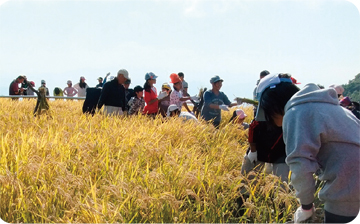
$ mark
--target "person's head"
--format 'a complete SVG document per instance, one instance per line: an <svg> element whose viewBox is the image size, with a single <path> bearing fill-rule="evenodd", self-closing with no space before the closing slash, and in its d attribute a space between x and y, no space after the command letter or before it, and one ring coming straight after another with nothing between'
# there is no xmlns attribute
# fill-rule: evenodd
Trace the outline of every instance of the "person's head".
<svg viewBox="0 0 360 224"><path fill-rule="evenodd" d="M332 85L330 85L329 88L331 88L335 89L335 90L337 94L339 99L342 98L342 95L344 91L344 87L343 89L342 85L338 85L334 84Z"/></svg>
<svg viewBox="0 0 360 224"><path fill-rule="evenodd" d="M41 86L44 86L42 87L46 86L46 81L45 80L41 80Z"/></svg>
<svg viewBox="0 0 360 224"><path fill-rule="evenodd" d="M257 121L267 121L278 126L282 126L282 120L285 113L285 105L295 93L299 91L299 88L295 85L293 83L289 75L287 74L270 74L261 80L258 86L257 91L259 98L259 103L256 118Z"/></svg>
<svg viewBox="0 0 360 224"><path fill-rule="evenodd" d="M243 110L242 109L238 109L234 111L232 116L229 122L238 123L238 124L242 124L247 116Z"/></svg>
<svg viewBox="0 0 360 224"><path fill-rule="evenodd" d="M182 88L182 82L178 75L176 73L172 73L170 76L170 81L171 79L170 83L173 83L173 87L176 91L180 91Z"/></svg>
<svg viewBox="0 0 360 224"><path fill-rule="evenodd" d="M33 87L35 87L35 82L34 81L30 81L30 85Z"/></svg>
<svg viewBox="0 0 360 224"><path fill-rule="evenodd" d="M266 70L262 70L264 71L260 72L260 79L261 79L270 74L270 72Z"/></svg>
<svg viewBox="0 0 360 224"><path fill-rule="evenodd" d="M162 86L162 92L167 92L169 94L171 91L171 86L167 83L163 83Z"/></svg>
<svg viewBox="0 0 360 224"><path fill-rule="evenodd" d="M129 89L129 87L131 83L131 79L127 79L124 84L125 89Z"/></svg>
<svg viewBox="0 0 360 224"><path fill-rule="evenodd" d="M184 79L184 73L183 72L179 72L178 75L182 82Z"/></svg>
<svg viewBox="0 0 360 224"><path fill-rule="evenodd" d="M23 75L22 77L21 75L17 77L16 82L19 83L23 83L25 79Z"/></svg>
<svg viewBox="0 0 360 224"><path fill-rule="evenodd" d="M152 72L149 72L145 74L145 82L144 87L145 91L148 91L149 92L151 88L155 83L156 85L156 79L159 77L157 76Z"/></svg>
<svg viewBox="0 0 360 224"><path fill-rule="evenodd" d="M169 106L167 112L167 117L170 117L179 116L180 112L179 108L176 106L178 105L172 104L170 105Z"/></svg>
<svg viewBox="0 0 360 224"><path fill-rule="evenodd" d="M23 74L24 82L27 82L27 77L24 75Z"/></svg>
<svg viewBox="0 0 360 224"><path fill-rule="evenodd" d="M80 83L85 83L85 79L86 80L84 76L81 76L80 79Z"/></svg>
<svg viewBox="0 0 360 224"><path fill-rule="evenodd" d="M100 85L103 81L103 79L104 78L100 77L97 79L99 83Z"/></svg>
<svg viewBox="0 0 360 224"><path fill-rule="evenodd" d="M137 97L138 98L142 98L143 96L143 88L141 86L137 85L138 86L135 86L134 90L135 94Z"/></svg>
<svg viewBox="0 0 360 224"><path fill-rule="evenodd" d="M125 69L120 69L117 74L117 78L118 84L122 84L123 85L126 81L126 80L130 79L129 76L128 71Z"/></svg>
<svg viewBox="0 0 360 224"><path fill-rule="evenodd" d="M223 80L217 75L215 76L210 79L210 83L212 84L212 90L215 91L213 90L217 91L221 91L219 90L221 89Z"/></svg>
<svg viewBox="0 0 360 224"><path fill-rule="evenodd" d="M72 86L72 82L73 81L69 80L67 82L68 87L71 87Z"/></svg>

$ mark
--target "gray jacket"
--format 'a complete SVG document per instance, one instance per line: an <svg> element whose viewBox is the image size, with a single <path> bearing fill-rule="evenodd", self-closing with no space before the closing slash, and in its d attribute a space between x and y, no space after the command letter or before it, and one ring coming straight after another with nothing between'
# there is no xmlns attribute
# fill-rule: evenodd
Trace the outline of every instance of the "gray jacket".
<svg viewBox="0 0 360 224"><path fill-rule="evenodd" d="M334 214L345 216L355 216L359 213L360 189L359 181L360 135L360 121L348 110L340 106L335 89L319 89L317 85L313 84L308 84L291 98L285 106L285 113L283 121L283 133L287 156L286 161L292 172L291 181L296 191L296 195L300 200L301 204L310 204L314 202L315 186L313 175L315 172L321 181L327 181L319 193L319 199L324 202L325 210Z"/></svg>

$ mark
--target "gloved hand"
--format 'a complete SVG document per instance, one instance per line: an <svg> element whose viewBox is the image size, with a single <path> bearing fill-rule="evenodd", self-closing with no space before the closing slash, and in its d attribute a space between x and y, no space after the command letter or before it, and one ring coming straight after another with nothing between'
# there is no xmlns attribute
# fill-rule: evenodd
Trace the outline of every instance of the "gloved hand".
<svg viewBox="0 0 360 224"><path fill-rule="evenodd" d="M107 73L106 77L107 77L111 74L109 73L111 72Z"/></svg>
<svg viewBox="0 0 360 224"><path fill-rule="evenodd" d="M166 97L167 96L168 96L167 92L163 91L165 92L160 92L157 98L159 99L157 100L160 100Z"/></svg>
<svg viewBox="0 0 360 224"><path fill-rule="evenodd" d="M220 105L219 104L219 109L226 111L229 111L228 106L224 104Z"/></svg>
<svg viewBox="0 0 360 224"><path fill-rule="evenodd" d="M237 105L241 105L242 103L242 99L241 98L237 98L236 101L237 101Z"/></svg>
<svg viewBox="0 0 360 224"><path fill-rule="evenodd" d="M294 223L299 223L303 222L307 220L315 215L315 209L314 204L312 208L308 210L304 210L301 206L297 209L294 215Z"/></svg>
<svg viewBox="0 0 360 224"><path fill-rule="evenodd" d="M250 151L249 152L247 156L248 158L251 162L252 163L256 162L257 160L257 151L254 152Z"/></svg>
<svg viewBox="0 0 360 224"><path fill-rule="evenodd" d="M199 97L195 96L191 96L190 99L194 101L199 101L200 100Z"/></svg>

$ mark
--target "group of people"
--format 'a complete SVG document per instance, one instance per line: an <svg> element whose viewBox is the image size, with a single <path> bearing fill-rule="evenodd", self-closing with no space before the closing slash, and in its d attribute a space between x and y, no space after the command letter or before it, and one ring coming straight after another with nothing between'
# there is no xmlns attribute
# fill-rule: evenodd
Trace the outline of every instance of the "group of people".
<svg viewBox="0 0 360 224"><path fill-rule="evenodd" d="M291 172L291 184L294 188L301 204L294 215L295 223L304 222L315 214L314 197L316 189L313 174L317 175L324 185L319 194L319 199L324 202L325 216L325 222L330 222L340 223L349 222L357 216L360 208L360 184L359 180L360 164L360 119L352 109L355 105L349 98L343 96L344 89L338 85L331 86L327 89L321 88L315 84L308 84L301 90L297 87L298 81L288 74L272 74L265 70L260 73L260 77L254 91L254 99L259 103L255 106L254 117L249 126L244 120L247 116L241 108L234 111L230 121L240 124L242 129L248 129L248 136L249 148L244 157L241 172L244 176L261 170L267 165L267 172L271 172L279 177L283 181L288 182L290 170ZM145 73L145 82L143 86L137 85L132 89L128 89L131 82L127 69L120 69L115 77L107 82L101 78L97 87L99 95L95 105L99 111L104 105L104 114L109 115L134 115L141 114L153 117L159 114L165 117L179 116L188 119L197 119L186 103L202 101L200 115L204 120L212 123L217 129L221 121L221 111L229 111L229 108L241 104L241 100L232 103L221 89L224 80L217 76L212 77L210 81L212 88L204 92L200 98L195 96L191 97L187 92L188 85L184 80L184 73L172 73L169 77L169 83L163 83L159 93L155 86L158 76L151 72ZM41 86L41 91L35 91L30 81L24 83L32 86L26 90L31 90L43 95L48 94L45 86ZM76 91L81 94L79 90L73 90L69 81L68 87L64 89L64 94L71 96ZM9 88L12 96L21 93L21 89L12 88L13 84ZM88 88L82 76L79 83L79 88ZM23 83L25 78L19 76L14 82ZM251 192L241 191L244 199ZM245 202L240 199L239 207ZM44 103L38 99L38 104Z"/></svg>

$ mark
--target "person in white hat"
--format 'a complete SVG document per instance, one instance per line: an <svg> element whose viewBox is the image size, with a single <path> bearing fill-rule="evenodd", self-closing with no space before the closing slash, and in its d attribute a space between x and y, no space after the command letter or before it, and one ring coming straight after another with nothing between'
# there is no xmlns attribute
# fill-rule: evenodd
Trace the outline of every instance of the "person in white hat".
<svg viewBox="0 0 360 224"><path fill-rule="evenodd" d="M241 109L237 109L233 112L233 116L230 119L229 123L231 122L239 125L239 127L243 128L245 130L249 128L249 124L244 122L244 121L247 116L245 112Z"/></svg>
<svg viewBox="0 0 360 224"><path fill-rule="evenodd" d="M75 90L76 88L78 92L78 96L81 97L85 97L86 95L86 89L89 87L85 81L86 80L84 76L81 76L80 79L79 83L75 84L74 86Z"/></svg>
<svg viewBox="0 0 360 224"><path fill-rule="evenodd" d="M198 119L191 113L184 111L180 111L177 105L175 104L170 104L167 111L167 117L178 117L184 119L185 121L190 120L198 121Z"/></svg>
<svg viewBox="0 0 360 224"><path fill-rule="evenodd" d="M124 83L130 78L127 70L123 69L120 69L117 74L117 77L110 81L104 84L101 93L97 106L99 110L101 109L103 105L105 105L104 112L107 115L123 115L125 110L126 110L126 103Z"/></svg>
<svg viewBox="0 0 360 224"><path fill-rule="evenodd" d="M72 88L72 81L70 80L68 80L67 83L68 86L64 88L63 94L67 96L67 97L71 97L75 96L78 93L77 88L76 90L73 86Z"/></svg>

